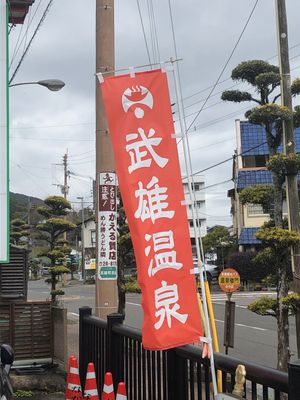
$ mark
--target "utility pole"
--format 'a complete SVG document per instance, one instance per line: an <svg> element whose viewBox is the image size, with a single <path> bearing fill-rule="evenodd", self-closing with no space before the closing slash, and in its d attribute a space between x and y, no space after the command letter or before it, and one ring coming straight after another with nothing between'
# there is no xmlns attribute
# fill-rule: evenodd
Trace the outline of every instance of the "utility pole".
<svg viewBox="0 0 300 400"><path fill-rule="evenodd" d="M289 61L288 30L285 0L276 0L277 33L278 41L278 50L281 80L281 97L282 105L287 107L293 112L292 102L290 66ZM288 210L289 228L299 233L300 233L300 217L299 210L298 189L297 174L286 176L286 187ZM295 154L294 126L292 119L283 123L283 148L285 154ZM292 259L293 279L294 291L300 295L300 245L296 245L292 250ZM298 356L300 359L300 312L298 311L296 315L296 329Z"/></svg>
<svg viewBox="0 0 300 400"><path fill-rule="evenodd" d="M62 188L63 190L63 194L65 199L67 199L68 191L69 187L68 186L68 152L67 150L63 157L64 176L64 183ZM67 232L64 232L64 240L67 241ZM65 218L67 218L66 216Z"/></svg>
<svg viewBox="0 0 300 400"><path fill-rule="evenodd" d="M96 73L103 73L109 71L113 71L115 67L114 40L114 0L96 0ZM99 194L99 176L100 172L115 172L115 162L105 112L104 106L101 94L100 85L96 76L96 193ZM109 314L117 311L118 293L116 280L100 280L96 275L96 299L95 310L98 317L105 318ZM98 200L96 203L96 254L97 272L99 267L98 261L99 257L98 217L99 209ZM96 195L97 200L100 196Z"/></svg>
<svg viewBox="0 0 300 400"><path fill-rule="evenodd" d="M85 254L84 235L84 198L82 197L77 197L77 199L81 200L81 248L82 266L82 279L85 281L86 276L85 271Z"/></svg>
<svg viewBox="0 0 300 400"><path fill-rule="evenodd" d="M68 191L69 190L68 183L68 151L64 154L63 158L64 176L63 194L65 199L67 199Z"/></svg>
<svg viewBox="0 0 300 400"><path fill-rule="evenodd" d="M29 234L27 244L28 258L29 256L31 244L31 214L30 216L31 208L31 198L32 197L28 196L27 201L27 223L29 227L29 231L30 235Z"/></svg>

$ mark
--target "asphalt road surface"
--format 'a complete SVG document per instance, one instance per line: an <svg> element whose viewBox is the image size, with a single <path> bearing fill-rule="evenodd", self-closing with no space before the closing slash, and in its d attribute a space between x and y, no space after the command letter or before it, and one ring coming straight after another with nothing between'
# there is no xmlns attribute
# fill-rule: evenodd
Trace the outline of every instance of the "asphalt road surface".
<svg viewBox="0 0 300 400"><path fill-rule="evenodd" d="M240 359L244 359L268 366L276 367L277 357L277 339L276 318L269 316L259 316L251 312L247 309L247 305L262 295L267 294L274 297L274 292L240 292L233 295L232 300L236 302L235 321L235 338L234 349L229 349L229 354ZM63 303L68 310L68 316L74 320L78 320L78 311L80 306L87 306L94 307L95 299L95 286L76 282L64 288L66 295L62 297ZM138 328L142 328L143 313L140 303L142 297L138 294L127 294L126 299L126 313L125 324ZM218 291L219 288L212 286L212 298L221 351L224 351L223 342L224 318L226 295ZM28 299L44 300L49 298L49 286L42 279L37 281L29 281ZM296 335L294 318L290 318L290 344L292 357L296 359Z"/></svg>

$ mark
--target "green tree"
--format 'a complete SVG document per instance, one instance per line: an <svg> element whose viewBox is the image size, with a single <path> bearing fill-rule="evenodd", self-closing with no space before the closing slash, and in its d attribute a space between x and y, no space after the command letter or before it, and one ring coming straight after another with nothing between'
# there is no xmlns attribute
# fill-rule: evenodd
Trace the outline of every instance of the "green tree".
<svg viewBox="0 0 300 400"><path fill-rule="evenodd" d="M119 300L118 305L118 312L125 315L125 297L126 297L124 272L126 267L130 267L131 269L135 269L136 265L133 247L131 237L124 208L123 209L123 204L119 191L118 194L119 199L118 216L118 240L117 244L118 252L118 296Z"/></svg>
<svg viewBox="0 0 300 400"><path fill-rule="evenodd" d="M72 231L77 226L64 218L71 208L71 204L65 199L59 196L50 196L44 200L45 205L37 208L39 214L44 217L43 221L37 224L36 228L38 232L38 238L46 242L47 244L47 250L42 255L47 257L51 260L50 277L48 281L51 285L51 301L55 303L57 295L62 295L65 293L61 290L56 290L56 285L61 275L70 271L66 266L67 255L70 254L71 249L67 246L67 242L62 239L62 235L66 232Z"/></svg>
<svg viewBox="0 0 300 400"><path fill-rule="evenodd" d="M299 126L300 118L300 109L296 106L293 113L287 108L275 103L280 97L280 75L278 67L261 60L253 60L240 63L232 72L231 78L235 81L248 84L254 88L255 96L246 91L234 90L224 91L221 97L223 100L240 103L246 101L256 102L257 106L248 110L245 115L250 122L261 126L265 129L268 149L270 158L267 166L272 175L273 186L257 186L246 189L240 193L240 198L243 203L261 204L264 209L273 205L271 216L274 221L275 228L273 240L274 250L283 251L275 246L280 236L278 229L283 229L284 224L283 213L283 203L284 195L283 186L287 173L297 173L299 165L298 157L294 155L288 156L278 154L278 149L282 142L283 128L283 121L294 119L295 126ZM289 358L289 328L288 313L281 305L282 299L288 295L288 282L287 263L280 267L277 263L275 264L280 270L280 275L277 270L277 310L276 314L278 330L278 368L286 371ZM292 92L294 96L300 93L300 80L296 79L292 85ZM270 227L263 227L257 237L266 243L264 235L268 236ZM283 253L275 255L268 250L265 254L278 260ZM289 259L288 250L284 255ZM284 230L285 234L289 235L288 230ZM290 246L287 241L285 245Z"/></svg>
<svg viewBox="0 0 300 400"><path fill-rule="evenodd" d="M13 219L10 224L10 233L11 241L16 245L22 245L26 244L30 235L30 229L29 225L25 223L22 219L16 218L18 219Z"/></svg>
<svg viewBox="0 0 300 400"><path fill-rule="evenodd" d="M235 238L231 237L229 232L227 228L223 226L217 225L212 228L202 240L204 253L205 257L211 258L215 256L217 257L216 261L216 265L223 267L228 256L231 251L233 250L235 242Z"/></svg>

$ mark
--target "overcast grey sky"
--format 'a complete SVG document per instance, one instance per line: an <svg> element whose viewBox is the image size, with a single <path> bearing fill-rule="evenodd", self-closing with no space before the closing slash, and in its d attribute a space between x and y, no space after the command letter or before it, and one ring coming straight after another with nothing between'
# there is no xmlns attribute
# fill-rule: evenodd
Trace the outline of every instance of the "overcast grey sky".
<svg viewBox="0 0 300 400"><path fill-rule="evenodd" d="M52 184L62 184L62 169L59 165L67 148L70 159L70 170L81 177L72 175L70 181L70 200L76 202L76 196L84 196L87 202L91 202L92 178L95 170L94 136L95 128L94 90L95 80L95 0L55 0L13 83L32 81L49 78L59 78L66 82L66 87L61 92L53 93L39 86L23 86L10 89L11 110L11 140L10 144L11 174L11 191L44 198L51 194L59 194L59 188ZM207 88L214 84L230 54L255 4L255 0L171 0L178 54L183 59L180 63L181 81L186 108L187 124L191 122L209 92ZM197 130L191 129L190 140L193 170L198 171L231 156L235 148L235 118L243 119L246 104L236 105L220 101L220 92L234 84L230 79L231 70L242 61L253 59L265 59L277 65L277 49L275 11L275 0L260 0L249 24L221 80L226 81L217 86L203 111L195 123ZM136 0L115 0L116 69L147 64L148 58ZM227 183L206 190L206 210L208 225L220 224L231 225L230 205L226 191L234 185ZM160 60L166 60L174 55L168 0L153 0L157 31ZM12 59L19 36L19 52L15 55L11 67L12 73L41 15L49 0L36 0L23 27L15 27L10 33L10 54ZM300 75L300 46L299 27L300 7L299 0L286 0L288 13L291 66L293 77ZM207 186L232 178L232 164L229 162L205 172ZM151 50L151 38L149 26L149 18L146 0L139 0L142 12L148 43ZM170 80L172 101L176 101L173 92L173 84ZM32 21L28 29L28 21L34 17Z"/></svg>

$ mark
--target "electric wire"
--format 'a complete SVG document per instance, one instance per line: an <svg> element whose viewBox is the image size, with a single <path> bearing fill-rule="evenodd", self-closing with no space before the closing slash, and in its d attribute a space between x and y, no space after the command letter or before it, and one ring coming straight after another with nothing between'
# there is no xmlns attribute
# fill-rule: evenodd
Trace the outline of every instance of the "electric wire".
<svg viewBox="0 0 300 400"><path fill-rule="evenodd" d="M150 53L147 39L146 34L144 23L143 19L140 5L139 0L135 0L137 1L137 5L140 19L142 28L143 34L144 39L147 53L149 64L151 64L152 63Z"/></svg>
<svg viewBox="0 0 300 400"><path fill-rule="evenodd" d="M20 35L23 29L24 25L22 24L17 41L16 45L15 46L13 54L11 59L10 66L10 68L12 64L20 49L23 42L25 38L25 34L22 38L21 42L19 44ZM41 1L43 0L40 0L31 19L29 17L28 19L28 23L27 30L28 30L32 23L34 19L41 4ZM25 49L25 46L24 47Z"/></svg>
<svg viewBox="0 0 300 400"><path fill-rule="evenodd" d="M18 130L39 129L46 129L64 128L78 126L93 126L96 124L93 122L81 122L79 123L70 124L52 125L47 125L31 126L11 127L10 130ZM233 116L237 115L242 112L248 109L250 107L245 107L238 110L228 114L226 114L218 118L212 120L207 123L201 124L195 127L194 126L195 130L204 128L220 122ZM300 68L300 65L296 66L290 70L294 70ZM220 102L214 104L214 106L218 104L220 104ZM296 56L299 58L300 54ZM205 108L205 109L210 107L211 106L209 106ZM210 96L213 97L214 95ZM227 88L228 89L231 87ZM92 138L91 141L93 140Z"/></svg>
<svg viewBox="0 0 300 400"><path fill-rule="evenodd" d="M198 171L194 173L194 175L199 174L208 170L212 169L229 161L239 156L241 156L257 148L258 148L267 143L266 140L258 145L252 147L242 152L232 156L229 158L223 160L210 166Z"/></svg>
<svg viewBox="0 0 300 400"><path fill-rule="evenodd" d="M211 85L194 93L183 98L183 100L186 100L193 97L197 95L205 92L213 87L213 85ZM221 81L219 81L218 85L219 85L226 82L231 80L231 77L229 77ZM300 43L298 43L294 45L290 47L289 46L289 50L291 50L299 46L300 46ZM265 60L267 61L271 61L270 60L277 57L277 55L274 55ZM291 57L290 59L292 59Z"/></svg>
<svg viewBox="0 0 300 400"><path fill-rule="evenodd" d="M69 155L69 158L75 158L86 154L93 153L91 152L95 153L95 149L81 153L78 153L73 155Z"/></svg>
<svg viewBox="0 0 300 400"><path fill-rule="evenodd" d="M44 21L53 2L53 0L50 0L34 32L28 44L19 61L17 66L14 71L9 81L9 84L11 84L17 73L19 69L22 64L25 57L35 37L42 24Z"/></svg>
<svg viewBox="0 0 300 400"><path fill-rule="evenodd" d="M228 58L219 75L215 83L211 89L206 99L197 114L188 127L187 131L188 133L190 129L194 124L196 120L197 120L203 109L220 80L228 65L236 49L239 44L248 25L256 8L259 1L260 0L256 0L254 5L246 22L239 36L237 41L234 46Z"/></svg>

